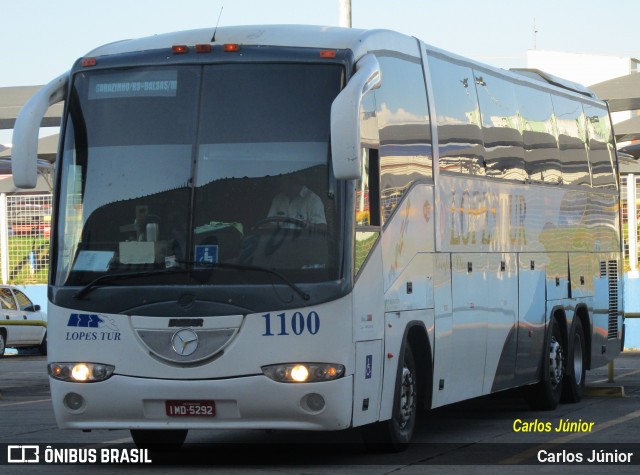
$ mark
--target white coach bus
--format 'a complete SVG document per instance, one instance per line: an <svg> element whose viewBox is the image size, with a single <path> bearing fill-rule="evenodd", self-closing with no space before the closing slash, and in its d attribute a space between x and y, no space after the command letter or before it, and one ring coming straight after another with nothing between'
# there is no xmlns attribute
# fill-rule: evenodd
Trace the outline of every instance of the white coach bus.
<svg viewBox="0 0 640 475"><path fill-rule="evenodd" d="M61 429L130 429L136 444L183 443L189 429L289 429L330 431L362 426L366 441L401 449L411 439L418 411L522 386L532 407L549 408L582 398L586 370L606 364L622 351L621 251L617 162L607 106L582 87L531 71L507 72L455 56L396 32L295 26L252 26L188 31L114 43L95 49L33 97L21 112L14 130L13 178L20 188L35 185L39 119L52 102L66 101L57 163L49 290L48 360L53 406Z"/></svg>

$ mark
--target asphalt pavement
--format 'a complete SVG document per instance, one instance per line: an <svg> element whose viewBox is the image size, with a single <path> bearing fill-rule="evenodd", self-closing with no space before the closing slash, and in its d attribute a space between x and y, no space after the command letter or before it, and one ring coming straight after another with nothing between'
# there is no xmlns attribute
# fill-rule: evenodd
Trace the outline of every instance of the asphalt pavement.
<svg viewBox="0 0 640 475"><path fill-rule="evenodd" d="M158 465L132 467L137 470L145 468L155 475L163 473L190 473L281 474L377 474L411 475L425 472L444 473L529 473L533 472L600 473L614 470L618 473L638 473L640 469L640 351L625 350L613 364L587 372L587 388L583 400L574 404L562 404L554 411L531 411L517 391L508 391L439 408L422 415L414 437L415 442L405 453L388 455L368 453L361 443L356 430L327 433L310 433L295 431L191 431L182 452ZM45 357L22 354L0 358L0 451L5 452L9 445L36 444L43 450L48 446L68 448L105 448L120 450L132 445L129 432L124 430L84 432L58 429L52 411ZM0 472L4 474L59 473L127 473L127 465L3 465L0 452ZM617 461L577 464L568 459L581 452L586 459L595 452L595 456L618 457ZM619 460L628 453L632 453L630 460ZM524 428L547 428L550 430L521 430Z"/></svg>

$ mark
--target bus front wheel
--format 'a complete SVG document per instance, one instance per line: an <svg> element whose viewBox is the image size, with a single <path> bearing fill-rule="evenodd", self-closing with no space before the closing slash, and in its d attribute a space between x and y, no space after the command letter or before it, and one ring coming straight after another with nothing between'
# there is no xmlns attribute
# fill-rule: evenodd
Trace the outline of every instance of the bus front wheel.
<svg viewBox="0 0 640 475"><path fill-rule="evenodd" d="M362 434L365 445L372 451L383 452L398 452L406 449L412 437L416 422L418 394L417 376L414 358L410 345L406 344L403 353L402 363L399 368L399 372L396 382L392 415L391 419L362 427Z"/></svg>

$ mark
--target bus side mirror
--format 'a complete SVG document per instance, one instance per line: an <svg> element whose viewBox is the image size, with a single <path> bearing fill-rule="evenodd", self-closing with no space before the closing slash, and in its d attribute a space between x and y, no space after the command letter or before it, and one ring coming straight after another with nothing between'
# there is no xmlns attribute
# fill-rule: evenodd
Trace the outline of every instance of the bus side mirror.
<svg viewBox="0 0 640 475"><path fill-rule="evenodd" d="M362 148L360 142L360 108L364 96L369 92L381 86L381 75L379 63L374 55L370 53L361 58L356 65L356 72L333 102L331 109L331 147L334 176L338 179L344 179L348 180L360 178L362 169Z"/></svg>
<svg viewBox="0 0 640 475"><path fill-rule="evenodd" d="M48 108L52 105L65 99L69 74L65 73L47 84L29 99L22 108L15 122L12 141L12 156L11 160L13 180L16 186L20 188L35 188L37 181L37 158L39 131L42 120Z"/></svg>

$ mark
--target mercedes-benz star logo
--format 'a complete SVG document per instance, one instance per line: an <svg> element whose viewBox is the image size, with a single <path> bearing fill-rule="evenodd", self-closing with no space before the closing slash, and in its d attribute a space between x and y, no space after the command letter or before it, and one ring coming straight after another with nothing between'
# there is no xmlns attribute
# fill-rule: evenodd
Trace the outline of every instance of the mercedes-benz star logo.
<svg viewBox="0 0 640 475"><path fill-rule="evenodd" d="M176 353L181 356L188 356L194 353L198 346L198 336L196 332L190 329L180 329L174 333L171 339L172 347L175 352Z"/></svg>

